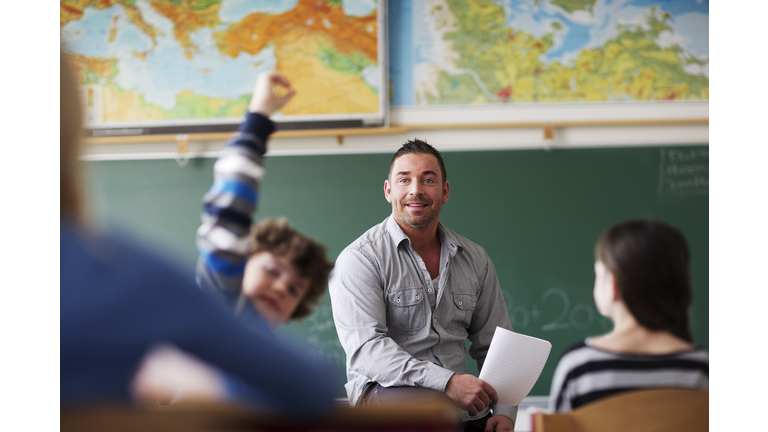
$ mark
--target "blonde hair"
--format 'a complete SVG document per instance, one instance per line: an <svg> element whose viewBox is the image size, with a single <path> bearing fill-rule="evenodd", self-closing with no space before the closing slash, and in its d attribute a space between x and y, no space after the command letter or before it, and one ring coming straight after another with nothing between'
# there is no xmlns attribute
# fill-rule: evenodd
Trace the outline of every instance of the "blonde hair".
<svg viewBox="0 0 768 432"><path fill-rule="evenodd" d="M73 71L68 62L62 49L60 53L60 218L75 221L81 217L81 198L79 192L79 148L82 131L83 117L78 88Z"/></svg>

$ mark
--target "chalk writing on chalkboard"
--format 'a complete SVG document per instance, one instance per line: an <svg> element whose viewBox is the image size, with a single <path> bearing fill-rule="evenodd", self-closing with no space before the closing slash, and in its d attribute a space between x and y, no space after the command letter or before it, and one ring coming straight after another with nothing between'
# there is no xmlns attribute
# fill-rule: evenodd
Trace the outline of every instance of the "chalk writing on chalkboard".
<svg viewBox="0 0 768 432"><path fill-rule="evenodd" d="M505 296L513 329L518 330L522 329L545 332L574 329L579 330L587 329L594 323L599 324L604 330L609 328L606 319L597 312L593 304L579 303L572 306L569 296L565 290L558 288L549 288L542 294L540 303L534 303L527 307L519 305L514 305L512 301ZM545 311L549 317L545 318Z"/></svg>
<svg viewBox="0 0 768 432"><path fill-rule="evenodd" d="M658 191L662 195L709 194L709 148L696 148L664 148L660 150L661 156Z"/></svg>

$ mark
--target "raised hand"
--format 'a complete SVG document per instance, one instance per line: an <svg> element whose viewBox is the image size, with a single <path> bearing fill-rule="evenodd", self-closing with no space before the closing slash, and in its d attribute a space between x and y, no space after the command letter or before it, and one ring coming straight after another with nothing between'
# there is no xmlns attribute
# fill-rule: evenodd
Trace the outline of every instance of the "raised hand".
<svg viewBox="0 0 768 432"><path fill-rule="evenodd" d="M275 71L262 73L258 76L251 102L249 105L249 112L258 113L268 117L274 114L274 112L282 108L297 92L290 88L291 84L283 75ZM285 88L287 92L279 96L275 91L275 86L280 86Z"/></svg>

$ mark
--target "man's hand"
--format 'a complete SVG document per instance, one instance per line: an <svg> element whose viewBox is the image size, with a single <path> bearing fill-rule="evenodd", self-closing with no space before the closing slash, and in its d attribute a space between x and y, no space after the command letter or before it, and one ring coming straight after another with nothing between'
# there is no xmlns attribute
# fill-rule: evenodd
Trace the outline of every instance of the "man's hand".
<svg viewBox="0 0 768 432"><path fill-rule="evenodd" d="M251 102L249 105L249 112L258 113L268 117L281 108L295 95L296 91L291 89L291 83L277 71L262 73L258 76ZM286 88L286 90L276 89L276 85ZM276 90L280 91L281 95L276 94Z"/></svg>
<svg viewBox="0 0 768 432"><path fill-rule="evenodd" d="M471 416L475 415L486 407L491 402L498 403L498 396L494 388L489 384L470 374L453 374L449 380L445 389L445 394L453 400L459 407L468 411Z"/></svg>
<svg viewBox="0 0 768 432"><path fill-rule="evenodd" d="M514 422L510 418L503 415L495 415L488 419L486 425L485 432L493 432L514 431Z"/></svg>

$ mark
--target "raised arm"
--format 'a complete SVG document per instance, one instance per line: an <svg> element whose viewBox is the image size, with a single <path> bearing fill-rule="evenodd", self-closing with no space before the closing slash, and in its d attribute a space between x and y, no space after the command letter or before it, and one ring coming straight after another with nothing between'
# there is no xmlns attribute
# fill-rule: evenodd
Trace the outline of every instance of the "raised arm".
<svg viewBox="0 0 768 432"><path fill-rule="evenodd" d="M289 81L277 72L261 73L257 80L247 116L237 135L230 140L214 166L214 183L203 199L202 223L197 232L197 246L200 256L197 268L197 281L201 288L222 297L230 307L234 307L240 295L243 274L248 256L252 219L258 207L260 182L264 174L263 157L267 149L267 139L274 129L274 124L268 117L287 103L296 92L291 89L281 96L275 93L275 86L290 88Z"/></svg>

